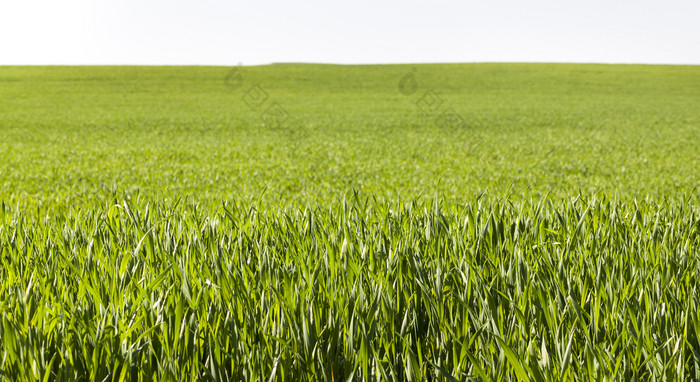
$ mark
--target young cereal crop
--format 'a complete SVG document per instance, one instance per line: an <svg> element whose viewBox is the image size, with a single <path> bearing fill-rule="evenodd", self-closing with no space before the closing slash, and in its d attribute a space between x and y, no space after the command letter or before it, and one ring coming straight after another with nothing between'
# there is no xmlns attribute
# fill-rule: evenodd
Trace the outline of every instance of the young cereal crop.
<svg viewBox="0 0 700 382"><path fill-rule="evenodd" d="M695 67L568 65L478 64L468 65L368 66L286 65L230 69L224 68L2 67L0 75L0 381L700 381L700 301L698 295L700 232L698 181L700 71Z"/></svg>
<svg viewBox="0 0 700 382"><path fill-rule="evenodd" d="M476 201L444 210L440 203L378 203L356 200L335 207L265 213L252 206L228 205L209 215L191 205L145 205L124 203L60 214L24 213L5 206L2 212L1 326L3 375L11 379L88 380L453 380L688 380L700 377L698 274L699 212L688 204L623 203L602 198L579 198L565 202Z"/></svg>

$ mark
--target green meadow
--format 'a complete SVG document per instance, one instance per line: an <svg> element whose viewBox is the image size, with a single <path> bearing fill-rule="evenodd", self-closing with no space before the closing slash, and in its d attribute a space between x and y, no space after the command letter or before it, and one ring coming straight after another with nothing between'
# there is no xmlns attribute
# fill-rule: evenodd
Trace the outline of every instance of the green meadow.
<svg viewBox="0 0 700 382"><path fill-rule="evenodd" d="M700 66L486 63L364 66L289 64L247 67L0 67L0 381L180 381L295 381L304 380L481 381L700 380L700 253Z"/></svg>
<svg viewBox="0 0 700 382"><path fill-rule="evenodd" d="M577 193L605 192L633 199L697 196L700 134L700 68L692 67L581 65L473 64L465 65L336 66L328 65L280 65L239 68L230 81L225 80L231 68L187 67L5 67L0 70L0 122L2 127L0 192L7 201L59 205L91 204L95 198L136 193L154 199L192 198L198 203L216 206L223 200L248 200L263 197L268 205L333 202L352 189L390 201L438 195L460 203L485 190L499 195L509 190L526 198L549 195L567 198ZM283 124L265 124L263 116L274 102L289 115ZM451 110L462 118L463 126L439 123L439 116ZM399 89L402 78L413 73L417 85L414 94ZM267 97L258 108L255 96L260 89Z"/></svg>

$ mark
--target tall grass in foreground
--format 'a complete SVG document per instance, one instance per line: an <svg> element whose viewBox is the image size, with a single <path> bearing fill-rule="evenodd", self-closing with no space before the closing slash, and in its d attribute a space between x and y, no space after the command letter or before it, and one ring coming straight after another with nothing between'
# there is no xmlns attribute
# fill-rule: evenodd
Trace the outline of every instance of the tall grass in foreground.
<svg viewBox="0 0 700 382"><path fill-rule="evenodd" d="M75 211L20 211L3 204L0 210L0 380L160 380L257 380L280 381L319 380L460 380L546 381L551 380L700 380L700 302L698 298L700 215L693 203L622 203L602 197L561 202L542 201L518 202L476 199L466 206L350 200L334 206L292 210L259 211L252 206L226 204L213 213L190 206L122 202Z"/></svg>

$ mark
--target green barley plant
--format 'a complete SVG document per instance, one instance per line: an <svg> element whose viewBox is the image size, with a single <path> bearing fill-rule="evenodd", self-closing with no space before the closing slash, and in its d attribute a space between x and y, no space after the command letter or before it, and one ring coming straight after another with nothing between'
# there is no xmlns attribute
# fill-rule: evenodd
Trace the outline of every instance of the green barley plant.
<svg viewBox="0 0 700 382"><path fill-rule="evenodd" d="M232 69L221 67L0 67L0 200L31 209L37 205L77 209L113 197L139 196L168 201L186 197L211 210L227 199L252 203L261 198L265 206L299 207L336 202L354 189L387 202L429 198L437 194L451 203L466 203L485 190L495 195L523 199L603 193L625 199L682 199L689 195L700 196L700 107L700 66L505 64L393 65L360 66L292 64L239 68L241 84L233 87L226 77ZM415 76L416 93L403 93L397 84L409 73ZM459 123L441 123L440 114L450 110L461 119ZM266 111L276 103L288 116ZM265 122L271 119L284 119L278 126ZM265 93L248 94L255 88Z"/></svg>
<svg viewBox="0 0 700 382"><path fill-rule="evenodd" d="M691 203L625 203L602 196L554 202L548 199L519 202L481 197L466 205L445 206L440 202L381 203L355 196L333 207L264 212L256 206L225 204L210 214L194 205L112 201L101 207L50 215L41 210L31 213L3 205L0 227L1 271L0 371L6 380L329 380L481 380L485 381L610 380L694 380L700 377L698 285L700 234L700 213Z"/></svg>
<svg viewBox="0 0 700 382"><path fill-rule="evenodd" d="M0 67L0 381L700 381L700 253L700 172L700 69L696 66L485 64L351 66L278 64L269 66L232 68L212 67Z"/></svg>

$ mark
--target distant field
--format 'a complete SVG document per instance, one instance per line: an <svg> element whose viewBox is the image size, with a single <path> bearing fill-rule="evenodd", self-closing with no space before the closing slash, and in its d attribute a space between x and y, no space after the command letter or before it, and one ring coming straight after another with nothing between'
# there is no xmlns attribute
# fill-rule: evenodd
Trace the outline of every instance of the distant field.
<svg viewBox="0 0 700 382"><path fill-rule="evenodd" d="M390 199L440 195L459 203L487 189L500 196L512 185L514 195L567 197L575 193L611 192L628 198L697 196L700 150L700 67L666 66L501 64L367 66L289 65L239 68L240 81L224 81L230 67L0 67L0 196L22 202L38 201L51 204L88 203L96 197L139 193L150 198L189 197L202 204L217 204L223 199L263 198L268 204L311 203L336 200L353 189L365 194ZM288 116L282 126L265 122L266 111L276 102ZM398 85L407 74L413 74L417 85L413 94ZM444 122L438 117L451 109L462 118L462 125Z"/></svg>
<svg viewBox="0 0 700 382"><path fill-rule="evenodd" d="M493 64L353 66L278 64L253 67L0 67L0 381L120 381L124 380L299 381L308 380L477 381L700 380L700 207L700 66Z"/></svg>

